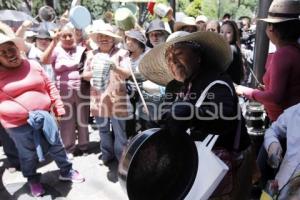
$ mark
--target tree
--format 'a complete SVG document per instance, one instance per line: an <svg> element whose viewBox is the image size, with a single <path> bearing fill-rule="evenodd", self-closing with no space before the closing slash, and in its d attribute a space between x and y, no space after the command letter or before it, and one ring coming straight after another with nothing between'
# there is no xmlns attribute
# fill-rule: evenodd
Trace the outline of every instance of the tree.
<svg viewBox="0 0 300 200"><path fill-rule="evenodd" d="M19 7L22 2L22 0L0 0L0 9L10 9L15 10Z"/></svg>
<svg viewBox="0 0 300 200"><path fill-rule="evenodd" d="M98 19L107 11L112 9L111 4L112 3L108 0L97 0L99 1L91 0L82 0L82 5L88 8L88 9L91 13L93 19Z"/></svg>
<svg viewBox="0 0 300 200"><path fill-rule="evenodd" d="M210 19L218 19L218 15L220 8L218 5L218 1L220 0L203 0L202 4L202 8L203 14L209 18Z"/></svg>
<svg viewBox="0 0 300 200"><path fill-rule="evenodd" d="M201 14L202 14L201 9L202 11L202 0L195 0L193 1L189 4L188 5L185 10L185 12L187 15L196 17Z"/></svg>
<svg viewBox="0 0 300 200"><path fill-rule="evenodd" d="M203 12L208 18L213 19L218 19L224 15L226 13L227 13L231 14L232 18L233 19L237 19L241 16L245 16L253 17L256 12L258 1L259 0L203 0L202 7Z"/></svg>

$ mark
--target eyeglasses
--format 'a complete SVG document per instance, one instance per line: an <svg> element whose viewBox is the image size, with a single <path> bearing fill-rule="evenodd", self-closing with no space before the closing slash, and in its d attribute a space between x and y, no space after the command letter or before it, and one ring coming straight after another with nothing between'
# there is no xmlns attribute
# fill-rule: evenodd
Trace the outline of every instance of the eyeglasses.
<svg viewBox="0 0 300 200"><path fill-rule="evenodd" d="M14 54L17 52L17 47L16 46L12 46L4 50L1 50L0 53L0 57L6 57L7 55Z"/></svg>

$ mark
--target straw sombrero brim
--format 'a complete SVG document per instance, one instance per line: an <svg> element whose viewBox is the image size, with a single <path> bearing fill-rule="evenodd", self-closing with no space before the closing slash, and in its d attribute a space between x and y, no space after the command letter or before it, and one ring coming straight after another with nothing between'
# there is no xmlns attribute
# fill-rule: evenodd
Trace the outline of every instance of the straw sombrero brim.
<svg viewBox="0 0 300 200"><path fill-rule="evenodd" d="M112 31L101 30L97 30L99 31L94 31L91 33L90 34L91 39L95 41L97 36L97 34L101 34L109 36L114 38L115 40L120 41L122 40L122 36L121 38L120 36L116 34L111 32Z"/></svg>
<svg viewBox="0 0 300 200"><path fill-rule="evenodd" d="M1 32L10 37L14 37L15 35L15 34L12 28L6 24L2 22L0 22L0 32Z"/></svg>
<svg viewBox="0 0 300 200"><path fill-rule="evenodd" d="M216 71L222 72L226 71L226 70L232 61L232 53L228 42L223 39L223 37L216 33L212 32L196 32L190 34L186 36L175 38L175 39L157 46L151 50L144 56L139 65L139 70L144 77L149 80L157 84L165 86L172 80L175 79L168 67L166 62L165 55L167 48L176 43L183 41L196 41L204 48L203 57L209 67L214 67Z"/></svg>
<svg viewBox="0 0 300 200"><path fill-rule="evenodd" d="M13 41L14 43L18 48L19 50L24 51L26 50L25 43L23 39L18 37L13 37L15 38L11 39L12 43Z"/></svg>
<svg viewBox="0 0 300 200"><path fill-rule="evenodd" d="M11 37L4 34L0 33L0 44L3 44L8 42L12 42L17 46L19 50L24 51L25 51L26 47L25 49L25 43L23 39L18 37L13 36Z"/></svg>

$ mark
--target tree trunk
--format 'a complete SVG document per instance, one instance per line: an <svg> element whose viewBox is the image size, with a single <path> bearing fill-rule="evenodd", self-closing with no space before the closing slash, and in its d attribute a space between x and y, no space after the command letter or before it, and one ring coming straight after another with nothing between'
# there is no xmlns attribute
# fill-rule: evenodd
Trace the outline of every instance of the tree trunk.
<svg viewBox="0 0 300 200"><path fill-rule="evenodd" d="M31 13L31 6L29 2L27 1L29 0L24 0L24 1L26 5L26 6Z"/></svg>

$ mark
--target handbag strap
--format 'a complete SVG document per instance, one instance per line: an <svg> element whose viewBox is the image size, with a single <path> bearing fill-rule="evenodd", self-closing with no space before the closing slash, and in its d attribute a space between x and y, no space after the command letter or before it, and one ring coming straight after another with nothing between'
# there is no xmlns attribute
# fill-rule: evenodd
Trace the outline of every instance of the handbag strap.
<svg viewBox="0 0 300 200"><path fill-rule="evenodd" d="M232 95L234 94L230 86L224 81L220 80L215 80L217 81L214 81L207 86L201 94L195 105L195 106L199 108L202 104L207 95L208 92L210 88L214 86L215 84L219 84L227 86L230 90Z"/></svg>
<svg viewBox="0 0 300 200"><path fill-rule="evenodd" d="M28 112L30 111L21 103L17 101L17 100L7 93L0 88L0 91L6 96L10 99L18 104L22 107Z"/></svg>
<svg viewBox="0 0 300 200"><path fill-rule="evenodd" d="M232 88L229 85L229 84L224 81L220 80L216 80L216 81L211 82L204 90L201 94L195 105L195 106L199 108L203 103L208 93L209 89L214 86L214 85L219 84L227 86L229 89L232 95L234 95ZM240 119L238 119L238 124L236 130L235 137L234 141L233 148L235 151L238 151L240 143L241 130L242 120ZM210 139L211 140L214 138ZM213 143L212 146L214 145ZM210 144L209 146L211 146Z"/></svg>

